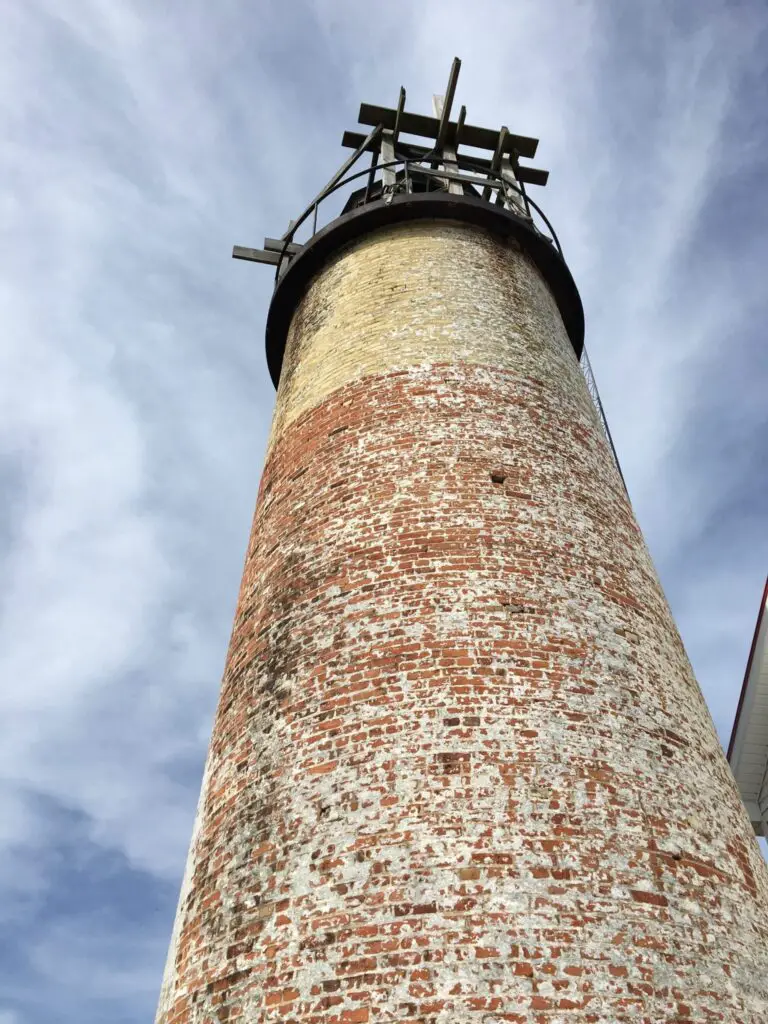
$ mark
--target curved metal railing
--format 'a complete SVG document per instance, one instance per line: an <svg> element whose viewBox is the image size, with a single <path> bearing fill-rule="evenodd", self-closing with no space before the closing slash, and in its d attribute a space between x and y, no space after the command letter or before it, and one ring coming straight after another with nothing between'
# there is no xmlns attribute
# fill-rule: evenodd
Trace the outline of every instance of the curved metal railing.
<svg viewBox="0 0 768 1024"><path fill-rule="evenodd" d="M354 181L368 176L370 185L378 172L390 169L402 169L402 177L392 186L382 186L382 192L369 199L364 199L360 206L370 202L386 202L397 194L412 194L414 182L419 178L433 179L442 183L454 181L462 185L480 186L499 196L506 202L517 207L514 212L529 224L563 256L562 248L554 228L539 205L518 186L494 172L483 169L478 176L453 172L444 166L440 168L427 167L421 160L397 158L390 161L378 163L343 177L326 188L304 211L281 239L284 244L276 267L275 278L276 284L293 254L290 250L296 233L305 222L312 218L312 228L309 240L318 231L318 214L321 204L331 196ZM529 208L533 209L549 232L543 231L531 215L524 211Z"/></svg>

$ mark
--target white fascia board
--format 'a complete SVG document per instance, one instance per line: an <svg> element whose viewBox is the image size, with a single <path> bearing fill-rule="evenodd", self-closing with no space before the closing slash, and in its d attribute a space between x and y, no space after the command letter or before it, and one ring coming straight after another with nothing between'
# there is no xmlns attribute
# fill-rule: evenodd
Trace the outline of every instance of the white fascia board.
<svg viewBox="0 0 768 1024"><path fill-rule="evenodd" d="M766 777L768 773L768 719L762 710L768 698L768 613L765 608L768 601L768 580L764 590L728 752L728 759L743 800L748 810L756 832L761 835L765 834L768 805L766 787Z"/></svg>

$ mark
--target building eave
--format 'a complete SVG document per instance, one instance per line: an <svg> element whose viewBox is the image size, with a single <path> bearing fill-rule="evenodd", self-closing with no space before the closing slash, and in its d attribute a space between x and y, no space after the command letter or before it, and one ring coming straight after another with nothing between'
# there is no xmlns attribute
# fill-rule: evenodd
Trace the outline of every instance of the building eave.
<svg viewBox="0 0 768 1024"><path fill-rule="evenodd" d="M768 600L768 580L766 580L728 749L728 759L743 800L749 811L755 831L759 834L765 834L768 821L768 616L765 611Z"/></svg>

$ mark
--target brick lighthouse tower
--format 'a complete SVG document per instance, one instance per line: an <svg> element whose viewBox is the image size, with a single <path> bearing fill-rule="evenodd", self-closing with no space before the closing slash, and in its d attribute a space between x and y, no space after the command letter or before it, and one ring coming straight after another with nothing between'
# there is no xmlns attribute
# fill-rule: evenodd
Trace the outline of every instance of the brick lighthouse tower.
<svg viewBox="0 0 768 1024"><path fill-rule="evenodd" d="M553 232L525 190L548 175L519 162L535 155L536 140L451 118L459 61L431 117L406 112L404 90L395 109L362 105L359 119L371 132L344 136L354 154L284 237L234 255L276 265L276 284L267 322L267 356L278 397L195 827L157 1017L158 1024L417 1024L611 1024L615 1022L761 1024L768 1020L768 873L653 568L582 368L583 320L580 299ZM322 213L345 184L352 190L341 213L326 223Z"/></svg>

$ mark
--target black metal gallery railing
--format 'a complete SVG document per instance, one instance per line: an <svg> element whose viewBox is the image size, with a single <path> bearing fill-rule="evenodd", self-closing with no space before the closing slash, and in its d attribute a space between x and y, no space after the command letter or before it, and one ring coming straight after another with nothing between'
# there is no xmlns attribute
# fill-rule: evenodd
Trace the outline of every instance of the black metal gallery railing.
<svg viewBox="0 0 768 1024"><path fill-rule="evenodd" d="M563 257L562 247L552 225L539 205L534 202L522 188L493 172L484 170L476 175L454 172L445 167L433 168L420 161L398 158L357 171L333 182L320 193L291 225L286 233L274 247L277 257L275 275L276 283L299 248L293 241L303 224L312 220L307 243L327 221L319 221L319 211L323 202L346 186L364 177L368 179L363 194L353 208L361 207L370 202L391 201L395 195L445 191L444 185L454 182L461 186L465 195L479 194L474 189L482 188L481 196L490 202L492 195L497 206L504 204L523 219ZM389 170L396 179L392 184L384 184L381 178L375 182L375 174ZM333 220L338 214L334 213L327 222Z"/></svg>

